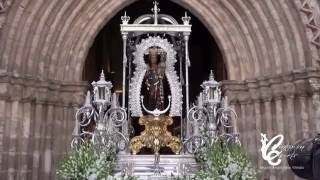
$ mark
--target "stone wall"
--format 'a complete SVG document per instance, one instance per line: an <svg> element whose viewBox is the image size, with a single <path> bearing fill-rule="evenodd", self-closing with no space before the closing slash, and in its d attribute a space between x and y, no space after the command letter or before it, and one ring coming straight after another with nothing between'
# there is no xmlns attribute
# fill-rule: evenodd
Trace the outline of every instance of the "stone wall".
<svg viewBox="0 0 320 180"><path fill-rule="evenodd" d="M81 80L85 58L98 32L119 10L124 8L135 0L53 0L49 1L35 0L0 0L0 155L1 179L53 179L56 162L67 149L73 126L74 109L80 104L85 87ZM319 13L316 0L223 0L219 1L207 0L172 0L176 3L184 7L200 19L215 39L222 53L227 68L228 78L224 85L225 91L240 116L238 123L243 144L260 166L263 162L259 158L259 146L260 132L276 133L283 132L288 142L309 136L312 132L319 131L320 98L318 85L320 48L319 29ZM260 176L273 179L282 173L273 174L266 172Z"/></svg>
<svg viewBox="0 0 320 180"><path fill-rule="evenodd" d="M302 11L309 0L258 1L254 0L240 1L227 0L223 1L201 0L172 0L176 3L184 7L196 16L207 28L217 42L224 58L229 79L234 80L242 80L283 73L307 67L318 66L319 52L314 43L310 43L315 36L315 31L306 26L312 16L313 11ZM1 61L0 68L7 72L13 72L18 74L64 81L81 81L84 63L87 53L100 29L119 11L135 0L107 0L77 1L73 0L65 1L53 0L49 2L38 0L15 0L4 14L6 18L1 31L0 42L0 55Z"/></svg>
<svg viewBox="0 0 320 180"><path fill-rule="evenodd" d="M78 107L82 101L87 83L76 84L54 81L43 81L31 78L19 77L10 74L2 73L0 76L0 166L1 164L0 176L5 179L55 179L55 167L59 159L66 153L70 146L71 135L74 125L74 115L76 107Z"/></svg>
<svg viewBox="0 0 320 180"><path fill-rule="evenodd" d="M263 171L260 175L265 178L272 177L276 179L294 179L290 170L285 174L286 163L280 165L283 169L270 171L262 169L265 167L271 167L262 159L261 150L261 138L260 133L265 133L270 138L279 134L284 134L284 144L295 144L297 141L315 136L319 132L320 128L320 74L318 69L309 68L299 71L268 77L261 78L253 80L240 81L224 81L224 91L228 98L232 107L236 109L239 119L236 123L240 133L243 146L251 156L255 162L258 170ZM285 157L281 161L286 162Z"/></svg>

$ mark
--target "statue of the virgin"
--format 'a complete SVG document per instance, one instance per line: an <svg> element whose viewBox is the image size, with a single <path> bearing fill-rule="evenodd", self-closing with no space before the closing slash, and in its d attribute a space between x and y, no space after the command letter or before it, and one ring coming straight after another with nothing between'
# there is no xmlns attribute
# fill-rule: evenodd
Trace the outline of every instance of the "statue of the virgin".
<svg viewBox="0 0 320 180"><path fill-rule="evenodd" d="M166 96L164 84L165 80L166 56L166 52L161 49L156 47L151 47L153 48L149 48L147 62L148 60L148 68L145 75L144 80L144 84L146 88L144 90L147 92L144 92L145 96L144 95L145 99L144 103L147 108L151 110L157 109L161 110L164 109L165 105L165 94Z"/></svg>

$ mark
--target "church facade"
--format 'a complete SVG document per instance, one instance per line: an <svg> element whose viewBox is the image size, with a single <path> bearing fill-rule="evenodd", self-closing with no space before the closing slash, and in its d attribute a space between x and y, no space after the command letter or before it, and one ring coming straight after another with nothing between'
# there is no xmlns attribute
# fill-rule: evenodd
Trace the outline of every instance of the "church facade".
<svg viewBox="0 0 320 180"><path fill-rule="evenodd" d="M74 113L82 103L89 83L83 79L88 54L98 34L109 21L119 12L137 1L133 0L70 0L66 1L56 0L49 1L33 0L0 0L0 169L0 176L4 179L56 179L55 170L60 160L70 148L71 135L74 125ZM203 24L215 41L221 52L226 75L222 82L222 92L228 96L229 103L237 112L239 119L236 123L242 144L259 171L259 179L298 179L288 168L270 169L261 156L261 132L271 137L283 133L285 144L293 144L300 140L315 136L320 130L320 2L316 0L263 0L259 1L251 0L172 0L172 2L192 13Z"/></svg>

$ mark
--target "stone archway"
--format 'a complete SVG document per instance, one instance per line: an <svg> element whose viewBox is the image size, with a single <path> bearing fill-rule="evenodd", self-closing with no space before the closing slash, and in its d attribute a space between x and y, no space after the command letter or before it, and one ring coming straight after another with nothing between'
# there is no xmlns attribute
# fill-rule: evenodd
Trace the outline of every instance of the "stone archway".
<svg viewBox="0 0 320 180"><path fill-rule="evenodd" d="M1 45L2 62L1 67L7 71L57 80L72 81L79 81L82 71L85 58L98 32L116 12L135 1L112 0L110 1L70 2L61 2L39 3L35 1L31 3L26 3L26 9L33 7L30 16L26 16L26 11L18 8L19 2L14 3L7 20L13 24L4 28L3 37L14 37L5 40ZM229 80L239 80L250 79L264 75L288 72L293 69L297 69L310 66L314 63L308 53L308 42L304 34L303 26L294 8L297 4L281 2L233 2L225 1L221 2L209 1L188 1L172 1L188 9L202 21L216 39L226 61ZM42 59L39 64L34 63L34 59Z"/></svg>
<svg viewBox="0 0 320 180"><path fill-rule="evenodd" d="M73 124L73 115L75 107L79 105L85 85L81 81L84 63L87 53L100 29L121 9L134 2L134 0L95 0L69 1L53 0L49 2L37 0L15 0L5 12L1 12L0 17L6 16L1 28L0 41L1 97L0 102L1 118L0 125L1 129L0 136L1 165L4 179L49 179L54 177L54 173L50 170L55 168L56 160L60 158L67 148ZM304 24L308 18L300 13L300 8L305 5L305 1L239 1L227 0L223 1L199 0L172 0L189 10L200 19L210 32L217 42L226 62L229 80L235 80L225 82L225 91L229 96L233 106L237 109L242 121L238 122L245 146L255 152L250 152L258 159L259 154L255 151L259 146L259 138L256 134L263 130L270 133L283 132L292 141L305 136L305 132L320 130L319 117L319 76L318 65L316 61L319 57L318 49L309 43L309 39L316 37L311 30L306 30ZM261 160L257 160L257 164L261 165ZM247 132L248 128L256 130Z"/></svg>

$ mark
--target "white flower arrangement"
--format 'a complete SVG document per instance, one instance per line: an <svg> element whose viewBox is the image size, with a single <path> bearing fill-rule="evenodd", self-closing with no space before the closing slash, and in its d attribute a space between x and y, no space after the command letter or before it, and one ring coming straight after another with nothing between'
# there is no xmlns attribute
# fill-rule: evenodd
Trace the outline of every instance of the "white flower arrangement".
<svg viewBox="0 0 320 180"><path fill-rule="evenodd" d="M95 179L104 180L102 179L109 180L113 180L112 172L114 168L115 163L116 155L115 149L111 147L105 149L99 153L95 150L94 146L90 143L85 143L78 149L71 152L62 162L60 167L57 172L58 176L64 179L80 179L97 180Z"/></svg>
<svg viewBox="0 0 320 180"><path fill-rule="evenodd" d="M256 176L256 171L252 164L240 146L235 144L228 144L222 141L220 141L210 147L199 152L196 157L202 167L202 169L197 174L195 179L199 179L210 180L214 179L219 180L253 180L257 179Z"/></svg>

